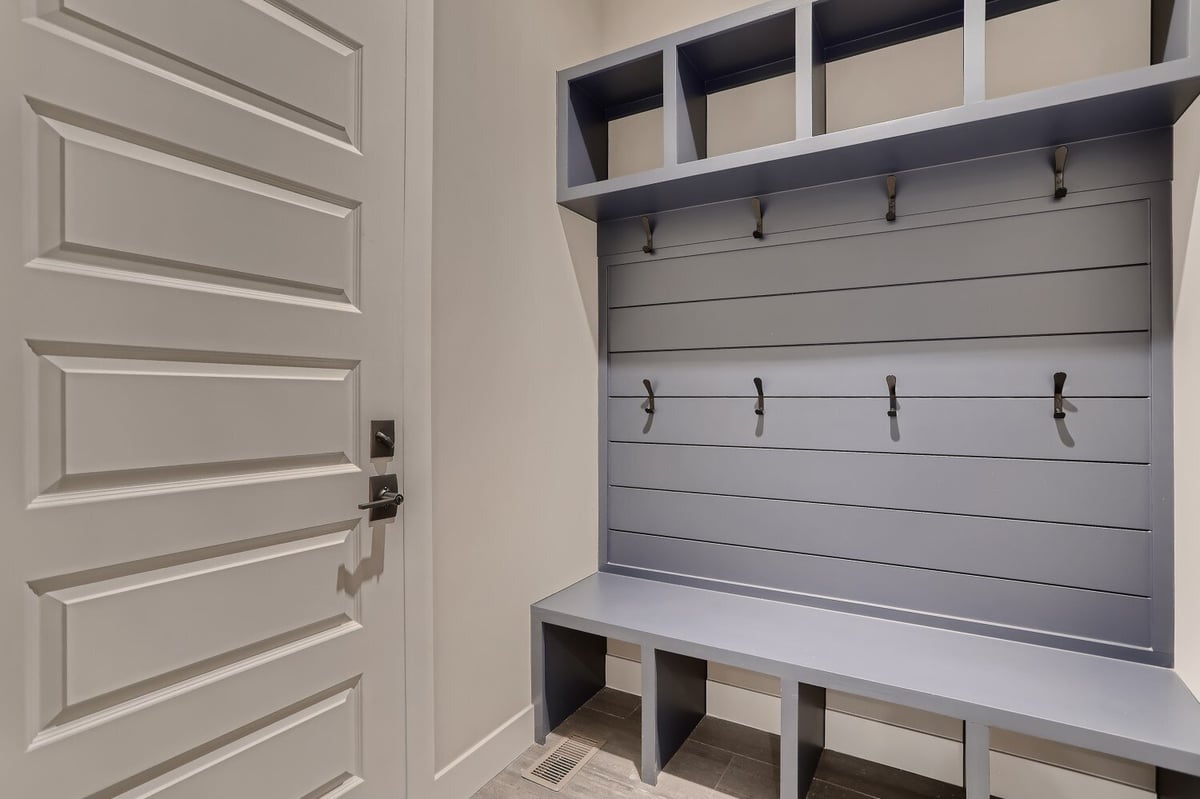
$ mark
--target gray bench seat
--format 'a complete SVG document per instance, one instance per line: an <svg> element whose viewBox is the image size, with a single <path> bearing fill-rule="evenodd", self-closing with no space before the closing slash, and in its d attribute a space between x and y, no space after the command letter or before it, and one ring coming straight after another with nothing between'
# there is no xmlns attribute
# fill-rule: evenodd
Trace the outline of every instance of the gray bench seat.
<svg viewBox="0 0 1200 799"><path fill-rule="evenodd" d="M1158 766L1160 797L1200 797L1200 704L1174 670L970 634L607 573L597 573L533 605L533 689L537 740L544 743L547 734L604 685L607 636L641 645L643 685L642 779L650 784L704 714L707 660L717 661L780 677L782 690L781 797L793 799L806 793L824 744L824 690L833 689L958 718L964 721L964 779L968 799L989 797L988 754L989 728L997 727Z"/></svg>

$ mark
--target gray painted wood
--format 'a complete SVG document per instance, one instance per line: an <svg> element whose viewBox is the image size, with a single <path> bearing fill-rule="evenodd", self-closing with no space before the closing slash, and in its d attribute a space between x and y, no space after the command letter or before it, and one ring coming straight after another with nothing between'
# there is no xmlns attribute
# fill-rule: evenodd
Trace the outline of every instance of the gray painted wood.
<svg viewBox="0 0 1200 799"><path fill-rule="evenodd" d="M656 785L661 771L678 751L696 726L706 714L707 661L649 647L642 648L642 781L650 785Z"/></svg>
<svg viewBox="0 0 1200 799"><path fill-rule="evenodd" d="M543 623L535 618L532 625L533 683L535 738L538 743L545 743L547 734L555 728L605 686L605 661L607 642L605 637L567 626Z"/></svg>
<svg viewBox="0 0 1200 799"><path fill-rule="evenodd" d="M926 511L1150 530L1148 468L1137 465L827 452L615 443L609 446L610 485L621 486Z"/></svg>
<svg viewBox="0 0 1200 799"><path fill-rule="evenodd" d="M795 62L801 65L808 64L813 76L806 81L803 76L804 68L800 67L796 79L796 138L803 138L824 132L824 117L825 107L823 70L818 72L819 50L816 46L817 32L813 24L812 14L798 13L796 17L795 48Z"/></svg>
<svg viewBox="0 0 1200 799"><path fill-rule="evenodd" d="M624 308L610 311L610 347L612 352L817 344L1132 331L1149 329L1149 267L1134 266L1108 269L801 294Z"/></svg>
<svg viewBox="0 0 1200 799"><path fill-rule="evenodd" d="M990 783L990 729L985 725L972 722L964 722L963 733L963 773L965 793L965 799L991 799Z"/></svg>
<svg viewBox="0 0 1200 799"><path fill-rule="evenodd" d="M977 209L976 219L950 224L926 224L905 229L851 226L837 229L835 236L820 230L810 232L810 236L830 236L796 243L776 244L783 236L735 245L738 249L681 257L660 257L648 262L610 266L610 307L619 307L735 297L744 297L1072 270L1149 263L1149 222L1147 202L1134 201L996 218L997 208Z"/></svg>
<svg viewBox="0 0 1200 799"><path fill-rule="evenodd" d="M560 172L558 202L594 219L609 219L778 191L799 186L824 184L994 155L1170 125L1200 92L1200 58L1191 48L1178 60L1002 98L997 98L882 123L800 139L786 143L677 164L589 184L570 186L566 172ZM660 52L713 35L795 6L793 2L772 2L559 73L562 82L603 71L628 60L647 47ZM1186 41L1195 41L1200 22L1194 13L1180 14L1178 25L1187 25ZM818 70L813 62L798 64L797 81L811 81ZM810 3L800 2L801 13L807 13ZM1191 8L1193 0L1178 0ZM1172 56L1182 49L1170 47Z"/></svg>
<svg viewBox="0 0 1200 799"><path fill-rule="evenodd" d="M1173 670L894 621L602 573L590 577L532 606L533 618L698 658L713 660L789 680L846 692L1143 762L1186 774L1200 775L1200 705Z"/></svg>
<svg viewBox="0 0 1200 799"><path fill-rule="evenodd" d="M1142 531L826 504L621 488L612 488L610 494L609 524L616 530L788 552L917 567L1143 596L1151 595L1151 533Z"/></svg>
<svg viewBox="0 0 1200 799"><path fill-rule="evenodd" d="M898 416L888 417L889 398L779 398L771 395L771 377L764 379L764 414L755 415L757 397L719 398L669 398L656 395L656 414L645 413L646 400L616 397L608 402L610 440L649 443L907 453L966 456L1144 463L1149 461L1149 401L1144 399L1065 399L1066 419L1053 419L1053 399L909 398L904 374L898 374ZM877 382L886 393L885 373L878 373ZM746 374L745 383L753 391L752 377ZM1046 375L1046 384L1052 384L1052 373Z"/></svg>
<svg viewBox="0 0 1200 799"><path fill-rule="evenodd" d="M1130 648L1128 629L1092 641L963 617L953 623L964 629L1122 657L1171 662L1171 548L1169 371L1170 293L1168 197L1169 130L1072 145L1070 196L1050 200L1049 150L913 172L918 197L906 176L902 218L891 227L878 219L885 200L878 180L767 196L768 237L760 243L747 236L754 224L746 200L674 211L656 217L656 254L620 253L607 257L608 287L630 289L606 317L611 375L601 408L613 462L605 464L615 499L601 492L610 521L601 531L602 568L628 569L607 556L608 529L822 556L1151 598L1147 650ZM657 489L646 502L663 502L651 525L617 521L625 487ZM1039 409L1050 405L1051 375L1067 372L1068 418L1059 424ZM646 573L660 579L707 585L709 578L678 565ZM861 519L901 525L909 539L863 535ZM900 414L888 420L883 376L899 376ZM726 589L761 594L782 588L764 579L720 583ZM642 379L652 380L659 403L653 418L644 414ZM754 416L753 376L765 381L767 413ZM626 442L653 443L630 458L617 456ZM899 605L876 611L900 618L907 610ZM601 238L624 227L615 221L602 226ZM828 602L804 591L798 601ZM957 534L977 549L953 545ZM1119 186L1125 177L1151 182ZM1128 257L1146 266L1119 266Z"/></svg>
<svg viewBox="0 0 1200 799"><path fill-rule="evenodd" d="M992 625L1038 631L1048 635L1098 641L1131 648L1148 648L1150 601L1146 598L891 565L871 563L614 531L610 534L609 555L611 565L640 570L643 576L682 574L708 581L709 588L754 590L761 595L799 603L832 600L855 604L857 612L878 614L902 609L924 623L962 629L961 620L972 620L975 630Z"/></svg>
<svg viewBox="0 0 1200 799"><path fill-rule="evenodd" d="M825 727L826 693L825 688L784 680L781 684L780 798L782 799L803 799L807 794L816 774L825 745Z"/></svg>
<svg viewBox="0 0 1200 799"><path fill-rule="evenodd" d="M1091 193L1107 189L1106 199L1129 199L1145 195L1137 186L1172 179L1172 133L1170 127L1070 144L1070 194L1060 201L1050 198L1052 148L1009 153L973 161L943 164L899 173L904 187L904 215L894 225L900 227L920 223L924 215L1001 203L1011 204L1015 213L1078 207L1098 202ZM726 201L656 213L655 255L644 255L641 250L644 239L639 216L605 222L598 227L598 251L603 263L650 262L700 242L749 239L754 219L744 196ZM761 196L770 209L771 221L766 242L771 243L787 232L863 222L880 222L880 196L887 205L880 175L842 183L793 189Z"/></svg>
<svg viewBox="0 0 1200 799"><path fill-rule="evenodd" d="M986 0L966 0L963 4L964 17L963 24L964 88L964 104L986 101Z"/></svg>
<svg viewBox="0 0 1200 799"><path fill-rule="evenodd" d="M643 379L651 379L657 394L664 397L713 396L747 396L753 389L746 376L763 376L771 396L835 397L877 396L887 392L880 376L896 374L906 395L925 397L972 396L1049 397L1053 387L1047 378L1057 371L1068 372L1067 395L1078 397L1149 397L1149 337L1148 333L857 344L826 346L675 351L613 354L607 365L609 392L611 397L644 397Z"/></svg>
<svg viewBox="0 0 1200 799"><path fill-rule="evenodd" d="M1174 515L1174 361L1172 349L1173 333L1173 276L1171 203L1172 193L1170 184L1161 183L1148 188L1153 209L1151 294L1152 334L1151 361L1152 394L1151 433L1152 464L1150 470L1152 492L1151 519L1155 546L1153 571L1156 598L1153 637L1155 651L1174 652ZM1200 28L1193 27L1195 44L1200 45Z"/></svg>
<svg viewBox="0 0 1200 799"><path fill-rule="evenodd" d="M675 159L666 163L681 163L707 157L707 117L708 105L703 80L689 60L675 50L670 52L676 60L677 72L668 74L676 79L677 92L674 105L667 106L665 113L673 111L677 114Z"/></svg>

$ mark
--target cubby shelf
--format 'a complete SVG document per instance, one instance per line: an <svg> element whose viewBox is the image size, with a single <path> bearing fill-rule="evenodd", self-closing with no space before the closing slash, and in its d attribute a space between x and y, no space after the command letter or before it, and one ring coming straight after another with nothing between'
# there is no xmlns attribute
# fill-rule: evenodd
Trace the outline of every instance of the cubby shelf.
<svg viewBox="0 0 1200 799"><path fill-rule="evenodd" d="M559 72L558 203L595 220L613 219L881 174L1171 125L1200 93L1200 0L1152 0L1151 59L1149 66L993 99L985 99L985 26L988 20L1059 0L772 0L762 5ZM963 102L952 108L825 133L825 67L826 63L958 28L963 32ZM797 133L792 141L708 157L706 100L711 93L795 72ZM661 168L608 178L608 124L612 119L660 107L664 112Z"/></svg>

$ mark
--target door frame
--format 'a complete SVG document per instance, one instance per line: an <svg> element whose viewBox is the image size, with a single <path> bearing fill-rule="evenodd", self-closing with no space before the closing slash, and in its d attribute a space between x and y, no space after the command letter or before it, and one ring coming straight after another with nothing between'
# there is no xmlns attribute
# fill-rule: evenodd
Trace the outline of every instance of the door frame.
<svg viewBox="0 0 1200 799"><path fill-rule="evenodd" d="M404 492L404 619L406 719L407 797L435 797L435 742L433 603L432 338L433 161L434 139L434 0L406 0L405 177L403 279L403 328L404 390L402 419Z"/></svg>

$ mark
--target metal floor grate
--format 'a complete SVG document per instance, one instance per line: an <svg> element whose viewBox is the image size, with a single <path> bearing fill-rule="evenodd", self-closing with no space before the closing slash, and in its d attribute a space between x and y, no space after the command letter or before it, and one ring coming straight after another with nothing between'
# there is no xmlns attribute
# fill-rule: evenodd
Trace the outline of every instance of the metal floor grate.
<svg viewBox="0 0 1200 799"><path fill-rule="evenodd" d="M573 736L565 739L543 756L528 769L522 772L523 778L554 791L560 791L583 767L599 750L603 742L580 736Z"/></svg>

